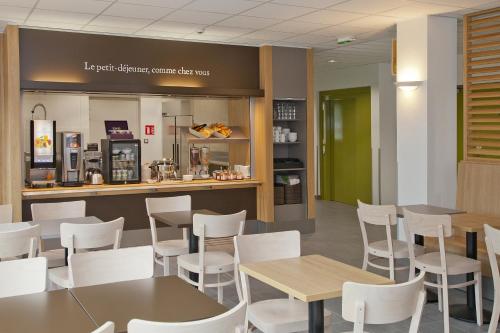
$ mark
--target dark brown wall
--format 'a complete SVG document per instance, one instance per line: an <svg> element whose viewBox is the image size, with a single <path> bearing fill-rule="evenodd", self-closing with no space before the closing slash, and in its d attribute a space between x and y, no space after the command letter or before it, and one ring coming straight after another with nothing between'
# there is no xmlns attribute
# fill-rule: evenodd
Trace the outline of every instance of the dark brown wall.
<svg viewBox="0 0 500 333"><path fill-rule="evenodd" d="M100 92L196 94L228 95L261 95L259 84L259 50L255 47L175 41L103 35L29 29L20 29L20 47L21 89L58 90ZM177 74L133 73L126 74L118 69L120 64L132 66L152 68L169 68L177 70ZM181 68L192 70L209 71L211 75L187 75L178 73ZM88 69L92 65L115 65L114 70L85 70L85 62Z"/></svg>
<svg viewBox="0 0 500 333"><path fill-rule="evenodd" d="M85 200L87 204L86 215L91 216L95 216L105 221L113 220L119 217L125 217L125 230L148 229L149 223L146 211L145 200L146 197L157 197L176 196L189 194L192 198L192 209L208 209L223 214L235 213L244 209L247 210L247 220L256 219L256 188L242 188L240 189L232 189L166 193L144 194L135 194L112 196L102 196L61 199L23 200L23 215L22 220L27 221L31 220L30 204L36 202L56 202L80 200Z"/></svg>

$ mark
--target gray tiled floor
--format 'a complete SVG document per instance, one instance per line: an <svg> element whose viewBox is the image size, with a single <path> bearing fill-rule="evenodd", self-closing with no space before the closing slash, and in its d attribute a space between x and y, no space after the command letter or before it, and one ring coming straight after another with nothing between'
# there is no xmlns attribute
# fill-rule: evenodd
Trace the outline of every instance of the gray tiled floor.
<svg viewBox="0 0 500 333"><path fill-rule="evenodd" d="M321 254L355 266L360 267L362 262L362 244L361 235L354 207L331 202L317 201L317 208L316 233L302 236L302 254ZM437 304L426 304L419 332L431 333L443 332L442 314L437 310ZM343 332L352 329L352 324L343 321L341 315L341 299L326 300L325 306L334 313L333 325L327 332ZM281 293L267 286L257 282L252 282L252 296L254 301L274 297L284 297ZM383 326L368 326L365 331L390 333L408 332L409 321ZM450 319L451 331L460 333L467 332L487 332L488 324L481 327ZM237 302L237 297L234 288L226 287L224 293L225 303L229 306L234 306ZM465 302L465 293L458 291L452 291L450 297L450 303ZM377 236L378 232L381 239L384 235L377 231L373 231L368 234ZM485 308L491 308L491 302L485 301ZM210 290L209 294L215 297L215 290Z"/></svg>

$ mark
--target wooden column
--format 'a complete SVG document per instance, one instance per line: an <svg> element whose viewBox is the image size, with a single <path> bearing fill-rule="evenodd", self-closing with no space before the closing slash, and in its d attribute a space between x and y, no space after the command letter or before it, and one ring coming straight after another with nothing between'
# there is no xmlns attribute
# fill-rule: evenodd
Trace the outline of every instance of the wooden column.
<svg viewBox="0 0 500 333"><path fill-rule="evenodd" d="M313 50L308 48L307 53L307 161L306 165L307 173L306 177L307 183L307 219L315 219L315 182L314 171L315 173L314 164L314 67Z"/></svg>
<svg viewBox="0 0 500 333"><path fill-rule="evenodd" d="M260 48L260 88L265 91L265 96L261 98L256 99L254 119L255 136L253 141L255 146L255 168L256 178L260 180L262 184L257 191L257 219L263 222L274 222L274 193L273 170L273 150L272 129L273 123L272 118L273 96L272 67L272 46L264 46Z"/></svg>
<svg viewBox="0 0 500 333"><path fill-rule="evenodd" d="M19 44L19 36L18 27L14 26L7 26L0 40L0 203L12 203L14 211L14 220L20 220L21 216L21 193L23 181L22 180L22 126L20 106Z"/></svg>

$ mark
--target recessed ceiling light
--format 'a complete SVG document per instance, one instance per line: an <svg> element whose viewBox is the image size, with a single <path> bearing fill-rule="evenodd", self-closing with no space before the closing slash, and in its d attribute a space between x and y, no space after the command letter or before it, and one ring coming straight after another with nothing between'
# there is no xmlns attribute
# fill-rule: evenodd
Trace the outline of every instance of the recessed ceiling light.
<svg viewBox="0 0 500 333"><path fill-rule="evenodd" d="M327 61L329 62L327 63L333 63L337 62L333 59L331 59Z"/></svg>

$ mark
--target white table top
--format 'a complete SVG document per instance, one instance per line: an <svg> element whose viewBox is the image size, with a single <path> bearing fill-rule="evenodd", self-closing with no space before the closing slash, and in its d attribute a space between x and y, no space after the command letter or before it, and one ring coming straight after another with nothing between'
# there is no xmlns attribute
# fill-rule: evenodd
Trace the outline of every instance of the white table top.
<svg viewBox="0 0 500 333"><path fill-rule="evenodd" d="M94 216L85 216L87 217L74 218L70 218L50 220L43 220L35 222L31 221L25 222L8 223L0 224L0 232L14 231L19 230L26 228L35 224L40 224L41 228L41 239L52 239L60 237L60 225L63 223L86 224L91 224L104 222L98 218Z"/></svg>

